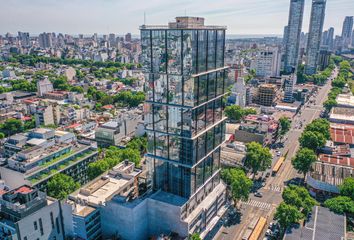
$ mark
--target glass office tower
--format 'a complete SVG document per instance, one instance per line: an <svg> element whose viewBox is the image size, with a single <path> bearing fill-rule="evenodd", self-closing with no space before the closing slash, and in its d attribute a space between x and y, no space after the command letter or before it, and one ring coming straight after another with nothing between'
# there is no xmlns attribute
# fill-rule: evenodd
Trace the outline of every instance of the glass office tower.
<svg viewBox="0 0 354 240"><path fill-rule="evenodd" d="M313 0L312 2L311 17L310 21L309 34L307 46L307 59L305 67L305 74L312 75L316 73L318 67L319 55L320 46L322 35L325 16L326 0Z"/></svg>
<svg viewBox="0 0 354 240"><path fill-rule="evenodd" d="M288 23L287 27L284 32L284 41L285 47L284 45L285 50L284 55L284 71L289 74L294 73L297 68L298 64L299 56L299 52L300 38L302 26L304 9L305 1L303 0L290 0L290 7Z"/></svg>
<svg viewBox="0 0 354 240"><path fill-rule="evenodd" d="M145 90L147 97L145 107L145 121L148 138L148 145L147 162L151 169L151 175L153 182L153 188L177 195L188 199L203 189L203 193L210 192L220 183L220 145L224 141L225 131L225 118L223 114L223 97L225 93L225 80L228 68L224 66L225 27L205 26L203 18L179 17L167 26L141 26L142 53L141 58L146 77L146 85ZM204 190L207 184L209 189Z"/></svg>

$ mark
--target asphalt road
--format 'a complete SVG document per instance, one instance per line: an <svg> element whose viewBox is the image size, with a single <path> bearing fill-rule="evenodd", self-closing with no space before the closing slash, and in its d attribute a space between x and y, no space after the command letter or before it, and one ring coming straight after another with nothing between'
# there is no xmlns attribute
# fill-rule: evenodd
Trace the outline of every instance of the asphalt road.
<svg viewBox="0 0 354 240"><path fill-rule="evenodd" d="M288 152L287 158L280 169L277 175L268 178L265 186L258 190L263 194L263 198L258 198L251 194L247 203L241 203L241 222L238 224L226 227L222 227L214 239L221 240L238 240L242 238L247 228L253 220L262 216L268 218L268 223L272 220L276 207L281 203L282 199L281 194L288 180L298 177L302 178L303 176L298 174L291 164L291 160L295 155L299 147L298 140L306 125L320 117L320 114L323 109L322 104L327 98L328 93L331 88L331 81L327 81L326 85L321 87L316 95L311 97L308 102L292 120L292 126L289 132L284 138L284 148L280 151L284 154ZM333 74L337 76L337 69ZM314 103L310 103L312 99Z"/></svg>

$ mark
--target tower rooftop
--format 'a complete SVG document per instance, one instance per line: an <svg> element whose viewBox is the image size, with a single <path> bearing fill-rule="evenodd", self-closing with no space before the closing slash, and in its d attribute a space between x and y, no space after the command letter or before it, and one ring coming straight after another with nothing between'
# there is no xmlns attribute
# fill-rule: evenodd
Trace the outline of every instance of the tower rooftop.
<svg viewBox="0 0 354 240"><path fill-rule="evenodd" d="M143 25L139 28L142 30L147 29L157 30L176 29L209 29L222 30L226 30L227 26L206 26L204 23L205 19L200 17L182 16L184 17L176 17L175 21L173 22L169 22L168 25Z"/></svg>

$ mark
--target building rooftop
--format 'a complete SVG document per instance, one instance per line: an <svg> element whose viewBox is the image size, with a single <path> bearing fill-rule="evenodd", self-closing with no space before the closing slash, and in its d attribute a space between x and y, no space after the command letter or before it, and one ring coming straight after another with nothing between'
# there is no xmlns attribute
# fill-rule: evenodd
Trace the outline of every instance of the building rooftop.
<svg viewBox="0 0 354 240"><path fill-rule="evenodd" d="M304 227L298 225L297 227L287 231L284 237L284 240L338 240L345 239L345 217L331 212L326 208L318 206L315 206L312 211L312 216L308 222L307 221Z"/></svg>
<svg viewBox="0 0 354 240"><path fill-rule="evenodd" d="M129 186L133 183L132 179L141 173L141 170L135 168L134 164L130 162L122 162L115 167L104 176L102 176L89 183L71 195L70 199L74 200L77 202L83 202L90 205L95 207L103 204L104 205L107 200L109 200L118 194L129 192L129 189L133 186Z"/></svg>
<svg viewBox="0 0 354 240"><path fill-rule="evenodd" d="M332 155L320 154L318 160L324 163L339 165L344 166L354 167L354 158L349 157L337 156Z"/></svg>
<svg viewBox="0 0 354 240"><path fill-rule="evenodd" d="M338 124L331 124L330 132L332 141L336 143L340 143L349 144L351 145L354 144L354 126L350 125Z"/></svg>
<svg viewBox="0 0 354 240"><path fill-rule="evenodd" d="M350 94L339 94L336 99L337 105L340 106L354 107L354 96Z"/></svg>
<svg viewBox="0 0 354 240"><path fill-rule="evenodd" d="M168 23L168 25L142 25L140 28L141 30L148 29L164 30L165 29L211 29L216 30L214 29L226 30L227 26L206 26L204 23L205 18L197 17L184 16L182 17L176 17L176 21Z"/></svg>

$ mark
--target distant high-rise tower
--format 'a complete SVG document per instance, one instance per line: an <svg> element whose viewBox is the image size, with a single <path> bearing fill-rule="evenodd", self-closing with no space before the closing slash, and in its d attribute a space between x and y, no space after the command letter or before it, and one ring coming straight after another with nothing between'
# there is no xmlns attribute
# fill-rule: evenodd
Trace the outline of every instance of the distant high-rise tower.
<svg viewBox="0 0 354 240"><path fill-rule="evenodd" d="M51 33L44 33L46 32L39 34L38 40L39 44L40 47L44 49L49 48L51 48L53 44L52 35Z"/></svg>
<svg viewBox="0 0 354 240"><path fill-rule="evenodd" d="M147 99L145 107L146 116L145 121L148 139L148 150L146 156L153 182L153 189L184 198L186 208L182 210L181 216L174 216L184 221L188 221L186 225L190 234L197 231L203 234L214 219L209 217L209 206L213 206L214 216L219 216L217 213L224 204L224 196L225 186L220 181L220 147L225 138L225 119L223 115L223 98L226 86L225 82L228 67L224 66L225 33L226 27L204 25L204 18L190 17L177 17L175 22L171 23L167 26L141 26L142 60L143 68L147 74L146 87ZM159 219L159 221L169 222L167 214L165 219ZM176 226L171 226L170 231L176 232Z"/></svg>
<svg viewBox="0 0 354 240"><path fill-rule="evenodd" d="M344 21L342 31L342 35L341 35L343 43L343 48L348 48L348 47L351 43L353 27L353 16L347 16Z"/></svg>
<svg viewBox="0 0 354 240"><path fill-rule="evenodd" d="M327 43L329 50L333 50L334 44L334 29L332 26L330 29L329 27L327 39L326 45Z"/></svg>
<svg viewBox="0 0 354 240"><path fill-rule="evenodd" d="M309 35L306 56L307 54L307 59L305 67L305 74L312 75L316 73L318 64L318 59L319 53L322 34L325 15L326 0L313 0L312 3L311 17L310 20Z"/></svg>
<svg viewBox="0 0 354 240"><path fill-rule="evenodd" d="M288 27L286 37L285 51L284 60L284 70L286 73L290 73L294 72L297 67L298 63L299 52L300 36L302 27L304 7L304 0L290 0L290 10L289 14Z"/></svg>
<svg viewBox="0 0 354 240"><path fill-rule="evenodd" d="M29 33L27 32L18 32L18 38L21 44L21 46L26 47L30 46L30 40Z"/></svg>

